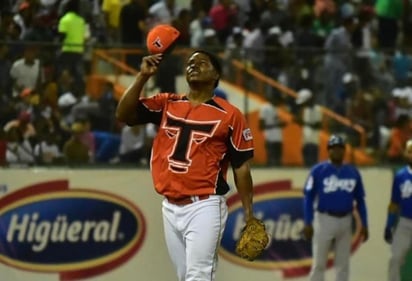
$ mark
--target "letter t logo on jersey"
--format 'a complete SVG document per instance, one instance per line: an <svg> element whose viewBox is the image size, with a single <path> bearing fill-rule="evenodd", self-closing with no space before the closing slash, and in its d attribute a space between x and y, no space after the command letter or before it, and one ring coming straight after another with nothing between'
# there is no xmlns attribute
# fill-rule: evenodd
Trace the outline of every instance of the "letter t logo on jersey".
<svg viewBox="0 0 412 281"><path fill-rule="evenodd" d="M193 145L198 145L204 142L208 138L212 137L221 120L203 122L188 120L182 120L168 113L166 121L162 126L168 136L175 139L172 151L168 157L169 167L174 173L187 173L192 161L191 156L191 150Z"/></svg>

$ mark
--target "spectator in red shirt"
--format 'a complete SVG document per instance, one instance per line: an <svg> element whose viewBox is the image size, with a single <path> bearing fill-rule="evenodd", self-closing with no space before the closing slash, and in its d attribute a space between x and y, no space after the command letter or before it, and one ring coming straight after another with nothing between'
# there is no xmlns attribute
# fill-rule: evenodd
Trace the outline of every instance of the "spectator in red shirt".
<svg viewBox="0 0 412 281"><path fill-rule="evenodd" d="M7 132L13 128L17 128L22 137L26 139L31 138L36 136L36 131L31 120L31 115L30 113L26 111L21 111L23 112L20 112L17 118L8 122L3 128L5 132Z"/></svg>
<svg viewBox="0 0 412 281"><path fill-rule="evenodd" d="M237 22L237 9L235 4L233 4L232 0L219 0L219 2L213 6L209 12L209 16L212 20L212 24L217 33L217 37L222 44L225 44L227 38L231 33L232 29Z"/></svg>

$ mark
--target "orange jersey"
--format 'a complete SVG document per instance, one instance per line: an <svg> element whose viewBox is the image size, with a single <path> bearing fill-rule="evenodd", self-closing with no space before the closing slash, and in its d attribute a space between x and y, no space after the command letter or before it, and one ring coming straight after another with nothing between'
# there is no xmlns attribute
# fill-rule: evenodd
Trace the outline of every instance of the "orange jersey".
<svg viewBox="0 0 412 281"><path fill-rule="evenodd" d="M151 165L152 175L156 191L164 196L176 198L193 195L224 194L230 190L226 180L227 171L229 163L236 168L241 166L244 162L253 157L253 137L244 117L240 110L225 100L217 97L194 107L184 95L170 94L163 93L149 98L141 98L137 109L140 123L153 123L159 126L158 131L153 143Z"/></svg>

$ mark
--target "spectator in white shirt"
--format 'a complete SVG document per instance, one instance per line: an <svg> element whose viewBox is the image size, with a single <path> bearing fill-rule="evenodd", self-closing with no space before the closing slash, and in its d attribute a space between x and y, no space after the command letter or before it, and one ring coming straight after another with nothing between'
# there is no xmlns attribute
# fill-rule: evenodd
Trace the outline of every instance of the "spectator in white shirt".
<svg viewBox="0 0 412 281"><path fill-rule="evenodd" d="M49 133L49 134L45 136L43 140L35 146L34 150L34 154L36 157L38 164L57 164L62 162L63 161L63 157L62 153L55 140L56 135L55 137L52 133Z"/></svg>
<svg viewBox="0 0 412 281"><path fill-rule="evenodd" d="M32 89L37 89L40 81L40 62L37 58L37 48L28 46L24 51L24 54L22 58L15 61L12 66L10 70L10 76L13 82L13 96L16 97L21 93L23 89L27 88Z"/></svg>
<svg viewBox="0 0 412 281"><path fill-rule="evenodd" d="M148 26L149 24L149 29L157 25L162 24L171 24L174 19L176 18L180 11L181 7L180 7L176 5L175 0L163 0L156 3L149 7L149 15L148 19L149 21Z"/></svg>
<svg viewBox="0 0 412 281"><path fill-rule="evenodd" d="M205 29L210 28L212 28L212 23L206 12L203 10L199 10L197 17L193 19L190 23L189 27L190 39L190 46L193 48L197 48L201 47L204 41L204 33Z"/></svg>
<svg viewBox="0 0 412 281"><path fill-rule="evenodd" d="M282 155L282 143L283 139L282 134L282 128L287 124L282 120L280 119L277 106L280 100L274 98L273 103L268 101L262 105L260 109L259 116L260 121L259 125L264 135L266 152L267 158L267 166L277 166L281 165Z"/></svg>
<svg viewBox="0 0 412 281"><path fill-rule="evenodd" d="M303 126L303 140L302 153L303 159L305 166L311 166L318 162L319 148L319 138L323 114L320 106L314 103L314 99L312 91L308 89L302 89L298 92L298 96L296 100L296 104L300 107L299 113L297 118L297 122Z"/></svg>
<svg viewBox="0 0 412 281"><path fill-rule="evenodd" d="M145 131L145 127L140 125L135 126L123 126L121 133L121 141L119 149L119 157L121 163L129 163L140 164L140 162L145 156L145 138L146 134Z"/></svg>
<svg viewBox="0 0 412 281"><path fill-rule="evenodd" d="M24 138L22 134L16 126L6 132L7 141L6 156L6 162L10 165L31 165L35 163L35 157L34 159L33 149L28 139Z"/></svg>

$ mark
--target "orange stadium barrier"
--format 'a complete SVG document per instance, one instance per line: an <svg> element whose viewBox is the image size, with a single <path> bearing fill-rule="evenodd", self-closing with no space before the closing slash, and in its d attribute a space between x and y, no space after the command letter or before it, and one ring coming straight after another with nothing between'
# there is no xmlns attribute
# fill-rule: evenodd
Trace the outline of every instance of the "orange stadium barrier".
<svg viewBox="0 0 412 281"><path fill-rule="evenodd" d="M86 84L86 91L91 98L95 99L99 98L102 93L103 89L105 83L110 82L108 81L113 82L105 76L103 75L93 74L89 76L88 76ZM125 90L125 87L115 82L114 85L114 93L117 100L119 99Z"/></svg>
<svg viewBox="0 0 412 281"><path fill-rule="evenodd" d="M286 109L279 108L279 114L281 119L289 123L282 129L283 145L282 164L288 166L303 166L303 161L301 149L302 145L302 127L295 123L290 121L294 118ZM254 162L257 164L262 164L266 163L266 155L264 139L263 135L259 128L259 112L255 111L248 114L248 118L251 129L253 133L255 145L255 153ZM371 165L375 162L373 159L362 151L357 149L353 149L350 145L347 145L345 160L346 162L355 163L358 165ZM322 131L320 136L319 143L320 147L319 152L319 160L325 160L328 158L327 145L327 141L329 137L329 133Z"/></svg>
<svg viewBox="0 0 412 281"><path fill-rule="evenodd" d="M326 143L329 136L327 119L333 120L347 127L351 128L359 135L360 141L360 147L355 149L348 144L345 158L347 162L355 163L359 165L371 165L375 163L374 159L365 153L366 143L366 132L360 125L352 123L349 119L336 113L325 107L322 108L324 118L323 127L319 142L320 147L319 156L319 160L326 160L328 156ZM280 116L284 121L288 121L289 124L283 128L282 132L283 136L283 150L282 161L283 165L302 166L303 162L301 150L302 144L302 127L295 123L292 123L293 117L286 109L279 108ZM271 78L252 68L247 67L244 63L236 60L232 60L232 64L237 68L237 79L236 84L240 85L244 84L241 80L243 76L239 73L242 71L246 72L252 76L257 80L257 93L263 93L265 86L269 85L286 94L294 98L297 98L297 93L293 90L287 87ZM260 164L266 162L266 152L264 146L264 141L263 136L259 129L258 112L249 113L249 122L251 122L251 128L254 134L256 144L255 161ZM259 101L264 98L258 96Z"/></svg>

